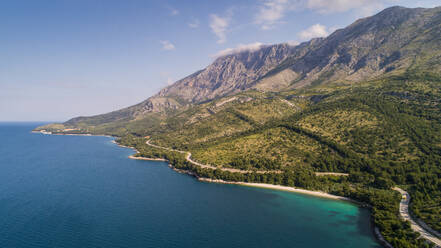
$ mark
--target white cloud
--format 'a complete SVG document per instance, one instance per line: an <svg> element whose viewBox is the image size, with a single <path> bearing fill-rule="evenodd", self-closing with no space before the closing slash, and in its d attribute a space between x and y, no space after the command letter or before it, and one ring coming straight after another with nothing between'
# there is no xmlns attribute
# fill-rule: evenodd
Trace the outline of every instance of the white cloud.
<svg viewBox="0 0 441 248"><path fill-rule="evenodd" d="M296 46L300 44L298 41L295 41L294 40L286 42L286 44L290 45L291 46Z"/></svg>
<svg viewBox="0 0 441 248"><path fill-rule="evenodd" d="M191 28L198 28L200 24L199 20L197 19L192 19L191 22L188 23L188 26Z"/></svg>
<svg viewBox="0 0 441 248"><path fill-rule="evenodd" d="M170 14L173 16L180 14L178 13L180 12L176 9L172 9Z"/></svg>
<svg viewBox="0 0 441 248"><path fill-rule="evenodd" d="M371 15L387 6L401 0L262 0L261 4L258 7L258 12L254 18L254 23L260 26L264 30L272 29L278 25L284 23L284 18L289 12L308 9L321 14L342 13L342 12L353 11L361 17Z"/></svg>
<svg viewBox="0 0 441 248"><path fill-rule="evenodd" d="M162 49L165 50L174 50L175 48L174 43L173 45L170 41L166 40L163 40L159 42L162 44Z"/></svg>
<svg viewBox="0 0 441 248"><path fill-rule="evenodd" d="M307 0L306 5L307 8L311 9L323 14L345 12L351 10L356 10L360 14L364 16L373 14L373 13L384 8L384 3L392 1L390 0Z"/></svg>
<svg viewBox="0 0 441 248"><path fill-rule="evenodd" d="M338 30L339 29L341 28L337 26L333 26L328 28L328 33L330 34Z"/></svg>
<svg viewBox="0 0 441 248"><path fill-rule="evenodd" d="M226 33L229 25L230 19L229 17L221 17L215 14L211 14L210 17L210 27L212 31L218 38L218 43L221 44L225 42L226 42Z"/></svg>
<svg viewBox="0 0 441 248"><path fill-rule="evenodd" d="M171 85L175 82L172 76L171 77L171 73L167 71L162 71L160 72L159 72L161 80L162 81L167 85Z"/></svg>
<svg viewBox="0 0 441 248"><path fill-rule="evenodd" d="M167 79L167 83L166 81L167 85L172 85L174 82L173 78L169 77Z"/></svg>
<svg viewBox="0 0 441 248"><path fill-rule="evenodd" d="M171 16L175 16L179 14L179 10L176 9L170 6L166 6L166 7L169 11L169 13Z"/></svg>
<svg viewBox="0 0 441 248"><path fill-rule="evenodd" d="M267 0L259 7L259 11L255 18L255 23L259 25L264 30L272 29L276 24L282 23L282 19L287 12L294 9L294 2L289 0Z"/></svg>
<svg viewBox="0 0 441 248"><path fill-rule="evenodd" d="M237 47L233 48L228 48L220 51L213 56L215 57L220 57L232 54L248 51L255 51L265 46L265 44L258 42L254 42L256 43L244 44L239 44Z"/></svg>
<svg viewBox="0 0 441 248"><path fill-rule="evenodd" d="M314 38L320 37L324 37L328 35L329 34L326 27L323 25L319 24L315 24L304 30L299 33L300 38L304 40L308 40Z"/></svg>

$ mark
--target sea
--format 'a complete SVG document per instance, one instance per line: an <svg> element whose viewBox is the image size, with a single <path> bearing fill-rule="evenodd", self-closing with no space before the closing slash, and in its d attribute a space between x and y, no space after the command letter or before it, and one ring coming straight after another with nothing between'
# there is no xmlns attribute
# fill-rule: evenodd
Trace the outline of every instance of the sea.
<svg viewBox="0 0 441 248"><path fill-rule="evenodd" d="M316 197L302 194L250 187L201 182L191 176L173 171L166 162L133 160L127 158L134 150L117 146L112 142L113 138L101 136L82 136L48 135L30 132L36 127L45 123L25 122L2 122L0 126L0 248L52 247L61 248L101 247L105 248L178 247L182 248L215 247L266 247L270 248L283 247L371 248L380 247L373 234L369 210L347 202Z"/></svg>

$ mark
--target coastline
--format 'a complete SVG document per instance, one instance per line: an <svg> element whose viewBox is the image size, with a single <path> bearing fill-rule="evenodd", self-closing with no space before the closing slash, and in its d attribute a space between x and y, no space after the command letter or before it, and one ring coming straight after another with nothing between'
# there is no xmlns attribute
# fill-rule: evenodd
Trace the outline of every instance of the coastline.
<svg viewBox="0 0 441 248"><path fill-rule="evenodd" d="M238 182L234 182L217 179L203 178L198 178L199 181L206 182L215 183L228 184L232 184L250 187L262 188L281 191L291 192L298 193L324 198L346 201L351 202L363 206L362 203L346 197L334 195L320 191L316 191L286 186L270 184L260 183Z"/></svg>
<svg viewBox="0 0 441 248"><path fill-rule="evenodd" d="M258 183L239 182L227 181L219 179L213 179L200 177L195 173L191 171L179 169L175 168L172 164L168 163L168 167L178 173L182 174L186 174L195 177L198 181L202 182L211 183L228 184L232 184L247 187L255 187L288 192L309 195L314 197L318 197L333 200L349 202L349 203L354 204L360 207L371 209L371 206L368 204L360 202L350 198L331 194L320 191L315 191L286 186L270 184ZM376 239L380 245L386 248L394 248L384 237L381 233L378 227L374 224L371 218L372 226L371 230L373 235ZM134 156L129 156L129 158L136 159L153 161L158 159L149 158L131 158ZM170 162L165 159L159 159L158 161L163 161Z"/></svg>
<svg viewBox="0 0 441 248"><path fill-rule="evenodd" d="M347 197L339 196L327 193L321 191L317 191L309 190L286 186L270 184L260 183L236 182L217 179L204 178L200 177L195 173L191 171L179 169L175 168L172 164L168 163L169 168L170 168L176 172L189 175L195 177L198 181L202 182L213 183L228 184L232 184L249 187L255 187L288 192L297 193L318 197L334 200L346 201L359 206L359 207L363 207L370 208L371 206L367 204L357 201ZM133 147L122 145L118 143L114 140L110 141L118 146L131 149L135 151L135 154L127 156L130 159L139 160L154 161L158 161L169 162L168 160L159 158L135 157L136 154L139 153L138 150ZM381 245L388 248L393 248L393 246L385 240L378 228L373 224L372 229L374 236ZM104 135L80 134L60 134L44 133L40 131L31 131L34 133L38 133L54 135L67 135L90 136L104 136L108 137L115 138L114 136Z"/></svg>
<svg viewBox="0 0 441 248"><path fill-rule="evenodd" d="M83 134L79 134L59 133L55 133L43 131L34 131L34 130L30 132L33 133L38 133L46 135L55 135L64 136L62 135L69 136L99 136L103 137L116 138L115 136L107 135L103 135ZM129 155L128 158L136 160L141 160L160 161L166 161L165 159L161 159L140 157L133 156L139 153L134 147L125 146L118 143L114 139L110 141L120 147L127 148L131 149L135 151L135 154Z"/></svg>
<svg viewBox="0 0 441 248"><path fill-rule="evenodd" d="M166 159L156 158L139 157L133 156L135 155L131 155L127 157L130 159L139 160L156 161L167 161Z"/></svg>
<svg viewBox="0 0 441 248"><path fill-rule="evenodd" d="M32 130L31 133L38 133L48 135L70 136L100 136L112 138L115 138L115 136L108 135L88 134L81 134L63 133L55 133L43 131L36 131Z"/></svg>
<svg viewBox="0 0 441 248"><path fill-rule="evenodd" d="M134 155L139 154L139 152L136 148L128 146L122 145L118 143L114 140L110 141L120 147L127 148L134 150L136 152L133 154L128 156L129 159L138 160L155 161L167 161L167 160L159 158L155 158L139 157L138 157Z"/></svg>
<svg viewBox="0 0 441 248"><path fill-rule="evenodd" d="M354 203L363 207L369 207L368 205L357 201L350 198L331 194L325 192L309 190L298 188L286 186L270 184L260 183L238 182L228 181L217 179L203 178L198 176L194 173L190 171L178 169L173 166L174 165L169 164L170 168L179 173L187 174L196 177L199 181L204 182L215 183L228 184L232 184L250 187L253 187L269 189L281 191L291 192L305 194L313 196L331 199L337 200L341 200L350 202ZM136 160L159 161L168 162L168 160L161 158L156 158L140 157L134 156L140 152L133 147L126 146L118 143L113 139L111 142L121 147L128 148L134 150L136 154L129 155L128 158ZM106 135L79 134L54 134L50 133L50 135L67 135L90 136L102 136L116 138L112 136ZM31 131L34 133L40 133L47 134L40 131Z"/></svg>
<svg viewBox="0 0 441 248"><path fill-rule="evenodd" d="M199 177L193 173L181 170L176 169L171 165L169 165L172 169L180 173L185 173L191 175L195 177L202 182L212 183L227 184L231 184L248 187L253 187L274 190L296 193L334 200L345 201L357 205L357 206L371 209L371 206L365 203L360 202L347 197L339 196L327 193L320 191L315 191L286 186L270 184L259 183L237 182L228 181L217 179L203 178ZM386 248L394 248L384 237L381 233L379 229L374 223L371 218L372 226L371 230L374 236L377 240L379 244Z"/></svg>

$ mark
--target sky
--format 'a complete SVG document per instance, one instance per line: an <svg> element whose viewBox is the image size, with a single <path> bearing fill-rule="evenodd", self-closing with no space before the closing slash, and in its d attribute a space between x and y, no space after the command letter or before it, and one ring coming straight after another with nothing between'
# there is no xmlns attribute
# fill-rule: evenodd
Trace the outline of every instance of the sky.
<svg viewBox="0 0 441 248"><path fill-rule="evenodd" d="M196 71L204 68L217 57L230 53L254 48L263 44L286 43L296 44L317 37L325 37L337 29L345 27L358 19L372 15L387 7L398 5L408 7L433 7L441 5L441 0L229 0L221 1L193 0L189 1L129 0L38 0L3 0L0 5L0 121L65 121L73 117L101 114L139 103L168 85Z"/></svg>

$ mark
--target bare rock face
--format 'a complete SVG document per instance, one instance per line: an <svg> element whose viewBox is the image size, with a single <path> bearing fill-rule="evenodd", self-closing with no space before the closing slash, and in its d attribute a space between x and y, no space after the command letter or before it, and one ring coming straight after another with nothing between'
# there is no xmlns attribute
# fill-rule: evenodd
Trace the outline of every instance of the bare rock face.
<svg viewBox="0 0 441 248"><path fill-rule="evenodd" d="M258 81L256 85L253 88L263 91L279 91L288 88L291 84L294 81L299 78L299 74L295 72L288 68L287 68L273 75L265 77Z"/></svg>
<svg viewBox="0 0 441 248"><path fill-rule="evenodd" d="M172 98L162 97L153 97L155 98L150 98L142 103L138 106L134 108L134 116L138 117L150 112L157 112L155 113L162 112L168 110L175 110L180 108L183 107L179 102Z"/></svg>
<svg viewBox="0 0 441 248"><path fill-rule="evenodd" d="M408 69L417 69L411 66L419 65L424 68L439 71L441 67L439 62L441 43L441 7L429 9L418 8L414 9L399 7L391 7L371 17L358 20L346 28L338 30L326 38L319 41L302 56L292 57L278 67L278 71L289 69L301 76L301 80L298 80L294 87L302 87L312 83L319 84L338 80L352 82L366 80L387 73L402 72Z"/></svg>
<svg viewBox="0 0 441 248"><path fill-rule="evenodd" d="M287 44L279 44L277 45L265 46L256 51L246 51L235 54L228 55L218 58L210 65L206 68L177 82L170 86L165 88L159 92L158 96L165 97L176 97L192 103L198 102L241 91L250 87L253 82L263 76L272 69L295 52L295 47Z"/></svg>

